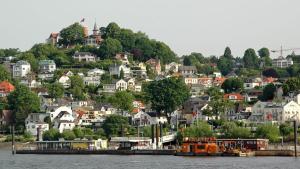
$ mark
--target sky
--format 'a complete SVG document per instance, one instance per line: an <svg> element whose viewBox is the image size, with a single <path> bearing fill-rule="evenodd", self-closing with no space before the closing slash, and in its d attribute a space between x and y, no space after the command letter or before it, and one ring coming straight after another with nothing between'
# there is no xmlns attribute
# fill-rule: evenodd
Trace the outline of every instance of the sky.
<svg viewBox="0 0 300 169"><path fill-rule="evenodd" d="M281 45L285 48L300 48L300 12L299 8L300 4L300 0L146 0L32 0L1 0L0 21L1 19L0 32L0 48L19 48L22 50L26 50L37 43L43 43L51 32L58 32L63 28L75 22L79 22L83 18L85 18L85 23L91 30L95 21L100 26L106 26L111 22L115 22L121 27L144 32L152 39L162 41L169 45L174 52L180 56L194 52L199 52L207 56L214 55L218 56L222 55L226 46L230 47L234 56L243 56L244 51L248 48L254 48L256 51L263 47L267 47L272 50L279 49ZM275 53L271 56L278 57L279 53ZM284 54L291 54L291 50ZM300 53L300 51L295 50L295 53Z"/></svg>

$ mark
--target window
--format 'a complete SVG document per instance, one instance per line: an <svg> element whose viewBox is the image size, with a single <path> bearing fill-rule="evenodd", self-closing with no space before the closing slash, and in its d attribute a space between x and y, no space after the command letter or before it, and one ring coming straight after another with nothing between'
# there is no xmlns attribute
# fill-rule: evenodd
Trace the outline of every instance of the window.
<svg viewBox="0 0 300 169"><path fill-rule="evenodd" d="M197 149L204 150L205 149L205 145L199 145L198 144Z"/></svg>

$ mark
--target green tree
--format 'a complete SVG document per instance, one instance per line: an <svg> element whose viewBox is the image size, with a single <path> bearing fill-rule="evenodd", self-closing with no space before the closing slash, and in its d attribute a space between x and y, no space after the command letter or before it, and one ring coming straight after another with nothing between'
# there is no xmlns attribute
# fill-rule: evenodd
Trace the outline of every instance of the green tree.
<svg viewBox="0 0 300 169"><path fill-rule="evenodd" d="M119 78L122 79L124 79L124 73L123 69L121 69Z"/></svg>
<svg viewBox="0 0 300 169"><path fill-rule="evenodd" d="M151 108L157 112L159 116L163 114L170 120L171 114L174 111L186 101L189 97L189 90L187 86L185 84L182 79L172 78L168 78L162 80L150 82L145 88L144 90L146 94L146 100L148 100L151 104Z"/></svg>
<svg viewBox="0 0 300 169"><path fill-rule="evenodd" d="M49 130L44 132L43 135L43 140L46 141L58 141L58 140L61 136L61 135L58 130L59 129L57 129L51 128L53 129L49 129Z"/></svg>
<svg viewBox="0 0 300 169"><path fill-rule="evenodd" d="M201 121L197 121L199 122L194 122L191 126L184 129L182 133L182 136L185 137L195 138L206 137L211 137L213 134L211 127L207 122Z"/></svg>
<svg viewBox="0 0 300 169"><path fill-rule="evenodd" d="M115 115L111 115L106 118L102 126L105 132L108 137L115 136L120 136L122 133L122 129L125 134L125 130L129 127L128 118L123 116L114 114Z"/></svg>
<svg viewBox="0 0 300 169"><path fill-rule="evenodd" d="M21 129L23 128L25 124L25 120L30 113L38 113L40 110L40 100L38 96L34 93L29 90L29 88L23 85L17 85L15 90L11 93L8 96L8 102L10 110L14 111L13 112L13 117L17 126Z"/></svg>
<svg viewBox="0 0 300 169"><path fill-rule="evenodd" d="M275 126L271 124L262 124L264 125L259 125L256 130L256 137L259 138L265 138L270 140L270 142L274 142L278 141L278 140L280 136L280 132L277 126Z"/></svg>
<svg viewBox="0 0 300 169"><path fill-rule="evenodd" d="M243 89L243 81L239 78L229 78L225 80L221 87L222 87L222 89L226 92L224 93L228 93L240 91Z"/></svg>
<svg viewBox="0 0 300 169"><path fill-rule="evenodd" d="M73 131L69 130L64 130L62 134L60 135L66 140L73 140L77 137L76 136Z"/></svg>
<svg viewBox="0 0 300 169"><path fill-rule="evenodd" d="M244 65L247 68L258 68L259 66L259 60L257 55L256 54L255 50L250 48L251 49L247 49L245 52L243 57Z"/></svg>
<svg viewBox="0 0 300 169"><path fill-rule="evenodd" d="M284 124L280 124L279 128L280 132L283 137L291 135L293 132L293 128L290 124L286 123L282 123Z"/></svg>
<svg viewBox="0 0 300 169"><path fill-rule="evenodd" d="M107 38L101 45L98 51L99 56L103 59L113 58L117 53L122 52L123 49L121 44L119 40L110 38Z"/></svg>
<svg viewBox="0 0 300 169"><path fill-rule="evenodd" d="M103 36L103 38L107 39L108 38L112 38L116 39L119 38L121 32L121 28L114 22L110 22L112 23L109 23L107 27L105 29Z"/></svg>
<svg viewBox="0 0 300 169"><path fill-rule="evenodd" d="M74 133L76 138L82 138L80 139L84 138L84 134L81 128L76 127L73 129L73 133Z"/></svg>
<svg viewBox="0 0 300 169"><path fill-rule="evenodd" d="M223 56L221 56L217 64L217 66L220 71L224 76L231 72L233 69L233 64L232 60L227 58Z"/></svg>
<svg viewBox="0 0 300 169"><path fill-rule="evenodd" d="M123 111L127 111L131 112L133 108L133 104L134 96L130 93L126 91L119 91L115 93L114 96L113 96L109 98L110 103L119 109L121 109Z"/></svg>
<svg viewBox="0 0 300 169"><path fill-rule="evenodd" d="M251 137L251 133L249 129L242 127L237 126L236 123L232 122L225 122L221 127L223 134L224 132L224 137L227 138L249 138Z"/></svg>
<svg viewBox="0 0 300 169"><path fill-rule="evenodd" d="M271 84L266 85L263 90L263 93L261 99L264 101L273 100L274 96L275 98L276 87L273 83L269 83Z"/></svg>
<svg viewBox="0 0 300 169"><path fill-rule="evenodd" d="M57 82L47 85L48 93L51 98L56 98L54 99L61 98L62 98L64 94L64 89L63 85Z"/></svg>
<svg viewBox="0 0 300 169"><path fill-rule="evenodd" d="M11 76L9 72L2 66L4 65L0 65L0 82L6 80L8 80L8 82L11 78Z"/></svg>
<svg viewBox="0 0 300 169"><path fill-rule="evenodd" d="M286 95L290 92L294 92L300 90L300 78L293 77L295 78L289 78L283 85L283 90L285 95Z"/></svg>
<svg viewBox="0 0 300 169"><path fill-rule="evenodd" d="M232 61L233 57L231 51L232 50L228 47L226 47L224 53L224 55L223 56L228 59L231 59Z"/></svg>
<svg viewBox="0 0 300 169"><path fill-rule="evenodd" d="M262 58L266 57L270 57L270 52L268 48L262 47L264 48L262 48L259 50L258 51L259 56Z"/></svg>
<svg viewBox="0 0 300 169"><path fill-rule="evenodd" d="M82 44L83 44L84 40L84 30L82 26L78 23L75 23L65 28L60 31L60 35L61 39L59 39L59 44L63 45L67 47L71 45Z"/></svg>
<svg viewBox="0 0 300 169"><path fill-rule="evenodd" d="M76 98L78 100L82 100L86 98L84 90L85 86L84 85L83 79L78 75L73 75L75 76L70 77L71 83L70 90L74 98Z"/></svg>

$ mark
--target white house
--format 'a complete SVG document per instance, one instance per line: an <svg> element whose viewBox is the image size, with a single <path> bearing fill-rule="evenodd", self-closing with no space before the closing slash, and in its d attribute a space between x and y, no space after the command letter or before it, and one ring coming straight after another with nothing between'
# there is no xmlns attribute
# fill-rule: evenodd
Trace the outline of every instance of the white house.
<svg viewBox="0 0 300 169"><path fill-rule="evenodd" d="M105 74L105 71L101 69L95 68L96 69L92 69L87 72L87 76L92 77L99 76L103 76L101 75Z"/></svg>
<svg viewBox="0 0 300 169"><path fill-rule="evenodd" d="M124 74L124 77L126 77L130 76L131 71L130 68L124 65L115 65L117 64L110 66L109 69L110 75L115 75L119 77L120 75L121 70L123 70Z"/></svg>
<svg viewBox="0 0 300 169"><path fill-rule="evenodd" d="M251 89L255 89L253 88L257 87L261 86L262 80L259 78L253 78L255 79L248 78L250 79L246 79L244 83L244 89L248 90Z"/></svg>
<svg viewBox="0 0 300 169"><path fill-rule="evenodd" d="M53 73L56 69L56 65L54 61L52 60L42 60L40 61L39 62L39 72L42 73Z"/></svg>
<svg viewBox="0 0 300 169"><path fill-rule="evenodd" d="M126 81L122 79L120 80L119 80L115 82L116 90L124 91L128 89L128 86Z"/></svg>
<svg viewBox="0 0 300 169"><path fill-rule="evenodd" d="M300 105L294 101L292 101L285 103L264 102L258 101L252 108L252 113L250 117L249 118L250 121L258 123L271 122L280 123L284 123L284 122L296 119L300 120Z"/></svg>
<svg viewBox="0 0 300 169"><path fill-rule="evenodd" d="M13 64L13 78L19 78L24 77L29 73L31 72L31 68L30 64L26 61L20 60L22 61L18 61L14 66Z"/></svg>
<svg viewBox="0 0 300 169"><path fill-rule="evenodd" d="M100 83L100 77L94 76L95 77L87 76L82 78L85 85L89 85L98 86Z"/></svg>
<svg viewBox="0 0 300 169"><path fill-rule="evenodd" d="M71 81L69 76L65 75L64 75L60 77L58 81L60 83L65 87L63 88L69 88L71 84Z"/></svg>
<svg viewBox="0 0 300 169"><path fill-rule="evenodd" d="M75 52L74 56L73 54L73 59L80 62L95 62L96 60L96 55L93 54L89 52Z"/></svg>
<svg viewBox="0 0 300 169"><path fill-rule="evenodd" d="M292 65L293 65L293 60L290 58L285 58L281 56L282 57L277 58L272 60L272 66L280 68L286 68Z"/></svg>
<svg viewBox="0 0 300 169"><path fill-rule="evenodd" d="M139 111L138 113L134 115L132 121L133 119L133 124L137 126L147 126L149 125L163 123L161 124L167 123L167 121L166 117L158 117L157 118L156 113L152 112L148 112L146 113L142 111Z"/></svg>
<svg viewBox="0 0 300 169"><path fill-rule="evenodd" d="M56 117L57 119L57 116L63 112L67 112L67 113L72 115L73 113L72 109L70 108L72 107L63 106L58 107L54 108L51 110L47 112L50 114L50 118L52 122Z"/></svg>
<svg viewBox="0 0 300 169"><path fill-rule="evenodd" d="M45 131L49 130L49 124L44 122L44 119L50 114L42 113L33 113L29 114L25 121L25 123L26 131L31 133L33 136L37 136L38 134L38 127L41 133Z"/></svg>

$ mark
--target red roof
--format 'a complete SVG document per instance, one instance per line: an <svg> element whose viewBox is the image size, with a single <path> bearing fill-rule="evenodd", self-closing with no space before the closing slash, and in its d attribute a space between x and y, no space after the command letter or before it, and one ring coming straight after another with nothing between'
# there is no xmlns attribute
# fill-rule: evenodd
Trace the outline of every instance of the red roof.
<svg viewBox="0 0 300 169"><path fill-rule="evenodd" d="M9 93L15 90L15 88L10 82L6 81L2 81L1 83L0 81L0 93Z"/></svg>
<svg viewBox="0 0 300 169"><path fill-rule="evenodd" d="M244 99L242 95L239 93L229 93L231 94L226 94L224 95L224 99L229 100L243 100Z"/></svg>

